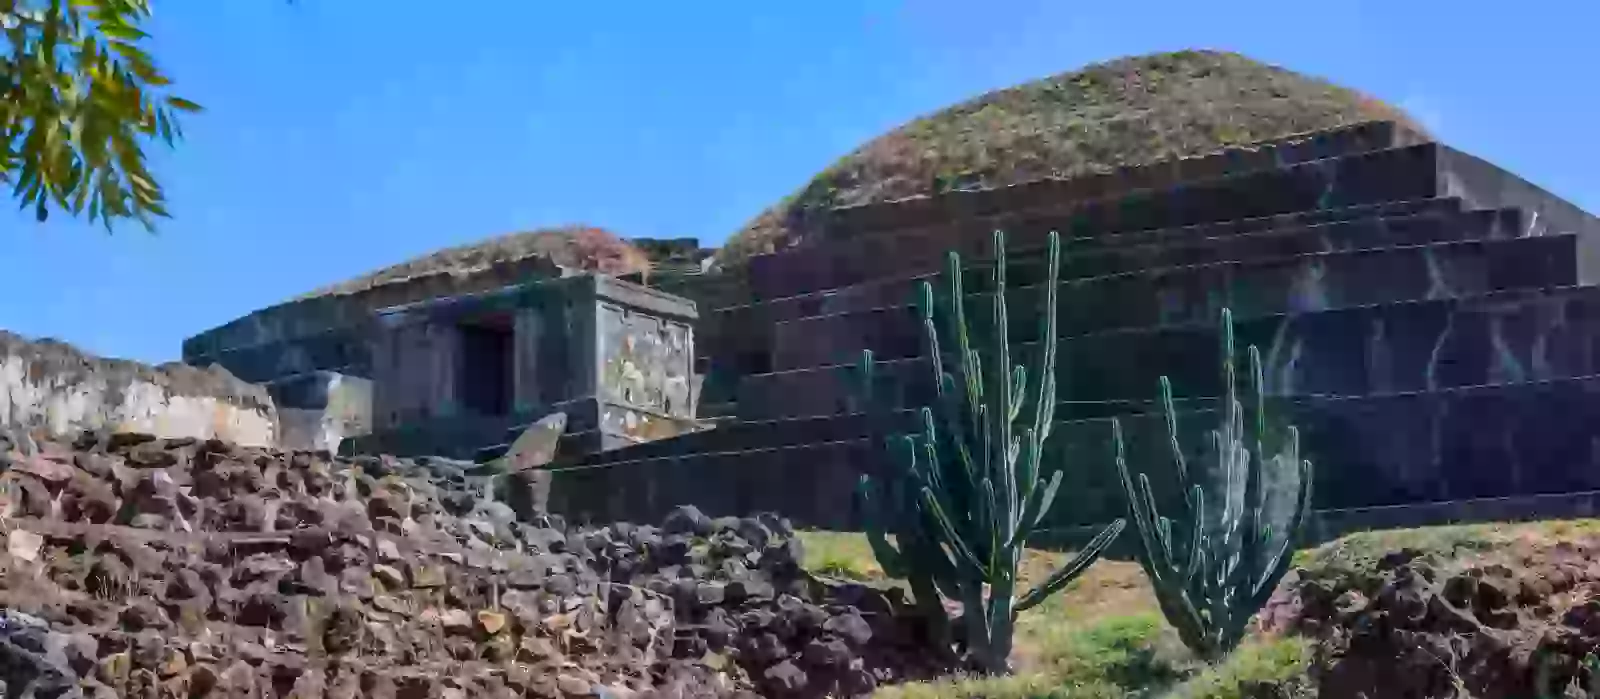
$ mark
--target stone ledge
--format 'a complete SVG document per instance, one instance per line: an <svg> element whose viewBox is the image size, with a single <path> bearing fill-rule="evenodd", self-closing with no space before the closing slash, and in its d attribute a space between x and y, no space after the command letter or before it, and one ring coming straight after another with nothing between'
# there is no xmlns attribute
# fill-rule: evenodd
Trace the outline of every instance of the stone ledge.
<svg viewBox="0 0 1600 699"><path fill-rule="evenodd" d="M1157 269L1228 263L1244 263L1310 254L1341 252L1512 237L1521 232L1519 209L1415 213L1392 217L1376 216L1307 225L1238 232L1234 234L1119 247L1099 247L1076 252L1070 244L1063 258L1063 279L1080 279ZM702 343L714 343L718 351L739 356L766 356L774 360L785 353L780 349L772 351L777 323L904 304L915 298L918 285L926 280L944 288L938 272L909 277L895 277L713 312L702 330ZM1042 250L1022 249L1008 256L1008 280L1013 289L1042 283L1045 269ZM992 261L986 255L966 266L964 283L968 293L988 292ZM770 369L778 372L789 368L781 362L772 362Z"/></svg>
<svg viewBox="0 0 1600 699"><path fill-rule="evenodd" d="M1275 401L1277 419L1300 427L1303 454L1317 464L1317 503L1331 509L1368 508L1434 502L1600 490L1600 444L1592 440L1592 425L1600 420L1600 374L1566 379L1335 399L1308 398ZM692 503L713 516L750 508L783 511L802 526L849 530L863 526L853 488L859 476L889 469L877 436L850 437L847 423L831 435L822 421L783 436L793 442L783 445L776 425L765 426L773 446L722 451L707 442L722 430L692 436L693 450L682 454L663 453L665 445L651 445L657 455L637 460L553 468L551 508L562 515L643 522L677 504ZM1063 495L1049 523L1058 528L1105 521L1121 512L1122 497L1112 461L1109 419L1059 421L1047 446L1046 461L1064 468ZM1164 477L1170 458L1161 414L1124 416L1128 463L1152 473L1160 500L1177 496ZM1181 441L1193 465L1208 463L1200 451L1215 415L1198 405L1179 414Z"/></svg>
<svg viewBox="0 0 1600 699"><path fill-rule="evenodd" d="M1312 313L1235 317L1239 347L1254 343L1261 349L1270 391L1301 394L1350 395L1425 389L1430 381L1438 388L1493 383L1499 380L1547 379L1600 372L1594 362L1600 325L1572 320L1600 316L1600 287L1570 287L1502 292L1454 299L1417 300L1342 308ZM1063 418L1089 409L1102 414L1151 409L1158 374L1171 375L1178 397L1216 395L1218 380L1216 372L1217 329L1213 318L1184 324L1117 330L1060 338L1058 371L1059 395L1076 399L1057 408ZM746 376L740 386L739 406L748 420L776 420L848 413L856 402L856 366L850 363ZM875 390L880 399L895 405L920 405L931 398L927 363L921 356L877 361ZM1032 357L1038 346L1031 340L1012 345L1017 357Z"/></svg>

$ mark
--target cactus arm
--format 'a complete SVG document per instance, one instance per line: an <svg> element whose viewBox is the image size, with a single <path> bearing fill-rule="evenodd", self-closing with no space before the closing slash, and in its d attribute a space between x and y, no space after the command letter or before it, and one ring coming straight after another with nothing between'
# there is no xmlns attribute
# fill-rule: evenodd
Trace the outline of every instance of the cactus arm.
<svg viewBox="0 0 1600 699"><path fill-rule="evenodd" d="M1292 552L1296 536L1301 530L1306 514L1311 509L1312 483L1314 472L1312 462L1298 459L1300 481L1298 489L1296 506L1284 538L1267 566L1265 575L1255 584L1251 594L1258 608L1268 600L1292 561ZM1298 441L1295 431L1291 429L1291 441Z"/></svg>
<svg viewBox="0 0 1600 699"><path fill-rule="evenodd" d="M1264 479L1264 465L1268 460L1265 454L1267 430L1265 410L1264 377L1259 350L1252 344L1247 350L1249 365L1251 395L1254 400L1251 429L1251 453L1249 460L1242 503L1244 518L1240 555L1247 584L1250 572L1262 570L1262 514ZM1254 589L1246 591L1247 595L1254 595Z"/></svg>
<svg viewBox="0 0 1600 699"><path fill-rule="evenodd" d="M1024 406L1027 393L1026 381L1027 377L1026 367L1020 364L1013 367L1010 393L1012 397L1011 409L1008 418L1008 422L1015 422L1021 415Z"/></svg>
<svg viewBox="0 0 1600 699"><path fill-rule="evenodd" d="M1053 472L1042 490L1032 486L1030 496L1022 505L1018 513L1014 532L1006 545L1013 546L1030 536L1037 528L1043 517L1051 509L1064 474L1058 470ZM1024 458L1037 459L1038 444L1035 442L1028 448L1029 452ZM1035 470L1036 466L1029 470Z"/></svg>
<svg viewBox="0 0 1600 699"><path fill-rule="evenodd" d="M1120 421L1112 418L1113 439L1116 449L1115 463L1117 467L1129 507L1129 512L1142 543L1141 550L1145 559L1145 569L1154 587L1160 590L1166 578L1161 566L1155 565L1154 556L1161 548L1157 540L1157 531L1152 513L1136 490L1125 457Z"/></svg>
<svg viewBox="0 0 1600 699"><path fill-rule="evenodd" d="M864 474L858 480L857 491L863 503L862 511L867 537L876 559L887 574L897 577L908 577L908 569L904 552L888 541L886 532L876 513L880 506L878 489L869 476Z"/></svg>
<svg viewBox="0 0 1600 699"><path fill-rule="evenodd" d="M1056 333L1058 281L1060 264L1060 238L1054 230L1048 235L1048 273L1045 294L1045 312L1041 321L1043 349L1041 358L1039 391L1034 402L1040 412L1035 416L1034 431L1043 438L1050 428L1050 419L1056 399L1053 385L1056 369L1056 356L1057 342Z"/></svg>
<svg viewBox="0 0 1600 699"><path fill-rule="evenodd" d="M1118 518L1101 530L1071 561L1059 568L1037 586L1024 595L1014 606L1016 612L1024 611L1035 606L1070 583L1085 571L1121 533L1126 524L1126 519Z"/></svg>
<svg viewBox="0 0 1600 699"><path fill-rule="evenodd" d="M1018 478L1019 483L1017 516L1015 520L1016 530L1026 529L1030 521L1027 512L1036 504L1043 457L1042 444L1033 428L1027 427L1023 431L1019 441L1020 445Z"/></svg>
<svg viewBox="0 0 1600 699"><path fill-rule="evenodd" d="M1178 428L1175 404L1171 382L1168 376L1164 375L1159 378L1159 395L1166 424L1169 442L1169 448L1173 458L1177 478L1180 483L1188 483L1189 479L1186 457L1178 438L1179 433Z"/></svg>
<svg viewBox="0 0 1600 699"><path fill-rule="evenodd" d="M1038 430L1039 438L1042 441L1046 439L1053 428L1053 419L1057 402L1055 398L1057 385L1053 371L1046 375L1046 388L1044 394L1053 397L1048 399L1040 406L1043 413Z"/></svg>
<svg viewBox="0 0 1600 699"><path fill-rule="evenodd" d="M1161 561L1163 568L1169 571L1173 568L1171 537L1171 519L1161 515L1158 509L1153 490L1147 474L1140 473L1138 479L1138 497L1144 504L1144 508L1148 515L1147 519L1152 524L1155 531L1157 543L1161 546L1158 551L1164 555Z"/></svg>
<svg viewBox="0 0 1600 699"><path fill-rule="evenodd" d="M1040 339L1042 346L1037 374L1038 384L1033 399L1034 414L1033 423L1024 433L1032 444L1031 457L1025 464L1027 468L1019 475L1023 490L1019 499L1025 505L1033 500L1041 472L1041 462L1043 458L1043 442L1049 436L1055 403L1056 349L1057 282L1059 274L1060 254L1059 236L1052 230L1048 237L1047 256L1048 273L1045 287L1044 310L1040 323ZM1022 517L1022 526L1032 531L1042 513L1030 518ZM1018 394L1026 395L1026 381L1019 380ZM1048 511L1049 502L1039 512ZM1025 373L1018 379L1026 379ZM1053 501L1053 492L1049 499Z"/></svg>
<svg viewBox="0 0 1600 699"><path fill-rule="evenodd" d="M970 477L975 468L972 456L962 433L959 428L960 418L954 406L959 402L956 393L954 377L945 370L936 324L933 316L934 306L931 283L921 282L922 306L924 310L923 329L937 394L937 403L960 460L963 471Z"/></svg>
<svg viewBox="0 0 1600 699"><path fill-rule="evenodd" d="M1190 585L1196 572L1203 568L1203 555L1205 539L1204 530L1198 515L1193 515L1195 525L1191 527L1191 537L1188 551L1189 557L1184 566L1185 571L1183 585L1186 589ZM1205 500L1203 487L1197 485L1193 485L1190 492L1191 504L1191 512L1198 513L1203 513Z"/></svg>
<svg viewBox="0 0 1600 699"><path fill-rule="evenodd" d="M946 512L939 504L936 497L925 485L920 491L923 506L937 524L941 542L965 563L977 571L982 572L987 570L986 565L978 559L967 545Z"/></svg>
<svg viewBox="0 0 1600 699"><path fill-rule="evenodd" d="M981 428L980 406L982 398L981 365L971 345L965 313L966 307L959 256L952 252L947 257L947 276L950 280L951 325L957 342L956 349L960 363L959 371L966 384L965 397L969 424Z"/></svg>
<svg viewBox="0 0 1600 699"><path fill-rule="evenodd" d="M1009 344L1009 320L1006 296L1006 259L1003 233L997 230L992 237L995 258L993 304L994 327L991 332L993 344L992 353L995 358L994 383L1000 391L991 414L990 436L991 446L995 451L990 455L995 491L991 512L994 551L1001 551L1001 542L1011 538L1011 523L1014 519L1016 476L1014 469L1015 460L1011 455L1010 422L1014 413L1013 375Z"/></svg>

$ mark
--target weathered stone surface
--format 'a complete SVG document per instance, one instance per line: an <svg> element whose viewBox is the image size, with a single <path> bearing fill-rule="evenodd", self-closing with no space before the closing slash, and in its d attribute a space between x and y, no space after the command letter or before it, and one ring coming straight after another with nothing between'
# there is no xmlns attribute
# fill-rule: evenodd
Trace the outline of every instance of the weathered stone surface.
<svg viewBox="0 0 1600 699"><path fill-rule="evenodd" d="M280 428L279 448L290 450L321 450L336 453L345 438L369 434L372 427L372 384L370 380L333 372L319 371L269 383L265 386L272 395L279 410Z"/></svg>
<svg viewBox="0 0 1600 699"><path fill-rule="evenodd" d="M263 388L239 381L221 367L196 368L175 363L153 367L134 362L93 357L67 344L51 340L30 341L0 330L0 428L38 429L58 437L75 436L84 429L148 433L164 437L217 438L251 445L270 446L276 444L277 414L272 399Z"/></svg>
<svg viewBox="0 0 1600 699"><path fill-rule="evenodd" d="M89 434L69 445L48 440L0 445L0 455L27 452L54 465L43 481L29 467L4 469L0 509L9 514L10 533L0 566L16 573L0 586L0 680L53 697L54 680L93 682L97 696L146 696L157 687L176 696L292 688L322 696L504 695L512 687L560 698L680 688L693 696L728 696L755 688L773 665L799 666L811 641L847 651L840 666L804 667L803 697L864 695L849 668L871 667L891 678L927 677L946 668L915 631L919 626L909 609L897 603L874 611L898 641L858 648L860 591L826 586L805 576L793 527L775 514L711 520L687 507L660 527L625 524L568 529L558 516L521 522L464 475L470 464L435 459L341 458L322 452L286 453L206 441ZM82 507L23 506L29 491L81 486L96 481L116 500L114 524L95 523ZM675 650L714 647L724 654L714 668L703 654L675 655ZM740 655L745 636L774 639L756 654ZM198 484L193 495L172 488L177 482ZM806 633L773 635L783 623ZM436 670L454 668L446 680Z"/></svg>
<svg viewBox="0 0 1600 699"><path fill-rule="evenodd" d="M974 223L945 250L924 251L915 240L902 242L897 233L859 237L850 243L800 248L751 259L752 267L761 269L754 277L785 285L784 290L756 296L760 301L718 306L704 317L696 334L702 360L711 364L715 379L726 382L748 374L771 371L772 332L775 322L842 312L846 303L857 309L905 304L909 295L908 281L942 270L944 252L957 251L966 259L978 263L993 256L988 248L994 224ZM1062 242L1069 260L1081 254L1124 247L1164 245L1310 226L1322 226L1365 219L1461 214L1461 201L1454 198L1432 198L1419 200L1310 210L1272 216L1221 221L1191 226L1126 232L1090 237L1068 237ZM1012 253L1036 256L1049 231L1070 229L1071 217L1060 214L1034 219L1024 218L1004 223ZM904 270L876 278L871 270L875 265L898 264L905 260Z"/></svg>
<svg viewBox="0 0 1600 699"><path fill-rule="evenodd" d="M1538 537L1509 541L1472 556L1456 557L1418 549L1401 549L1366 565L1317 567L1290 575L1260 615L1268 632L1294 632L1310 641L1310 678L1318 696L1411 696L1548 697L1585 695L1581 684L1595 679L1585 668L1600 640L1600 604L1581 592L1600 578L1600 567L1593 564L1597 543L1593 536L1575 535L1556 541ZM1561 602L1568 594L1576 596L1576 603ZM1439 662L1440 657L1452 658L1448 666Z"/></svg>
<svg viewBox="0 0 1600 699"><path fill-rule="evenodd" d="M1600 290L1588 286L1360 306L1319 312L1239 319L1235 325L1238 345L1256 345L1262 352L1267 391L1280 395L1355 396L1577 377L1599 373L1595 318L1600 318ZM1058 407L1060 417L1103 415L1153 403L1158 376L1170 376L1176 396L1219 396L1219 342L1214 321L1199 321L1185 325L1106 332L1063 339L1058 347L1058 395L1073 402ZM858 381L854 366L834 366L747 377L741 393L741 407L753 418L780 419L849 413L857 407ZM925 404L932 398L927 362L919 357L878 363L874 395L886 404L910 407ZM1038 350L1035 342L1012 345L1024 357Z"/></svg>
<svg viewBox="0 0 1600 699"><path fill-rule="evenodd" d="M1061 279L1079 279L1141 271L1218 263L1272 260L1309 254L1408 246L1447 242L1519 237L1526 231L1519 209L1461 212L1448 210L1399 216L1377 216L1218 235L1214 231L1196 230L1192 236L1156 242L1107 245L1103 239L1089 238L1076 245L1068 244L1062 260ZM718 311L712 314L712 325L731 323L731 332L749 332L766 325L808 317L906 305L924 280L939 284L937 274L888 274L872 282ZM1042 284L1046 271L1042 249L1018 249L1012 246L1007 273L1008 283L1014 288ZM966 257L965 289L971 294L990 290L992 250Z"/></svg>
<svg viewBox="0 0 1600 699"><path fill-rule="evenodd" d="M566 413L554 413L539 420L525 429L511 445L510 449L504 457L505 470L515 472L531 469L547 465L554 458L559 440L566 428L567 418Z"/></svg>
<svg viewBox="0 0 1600 699"><path fill-rule="evenodd" d="M1137 272L1061 283L1057 323L1060 332L1075 335L1114 329L1163 326L1215 319L1224 306L1241 319L1280 313L1300 313L1400 301L1471 296L1496 291L1570 285L1592 281L1581 267L1580 239L1575 236L1546 236L1521 239L1467 242L1310 255L1271 261L1226 263ZM855 361L864 348L885 359L918 356L922 352L921 322L913 306L802 319L778 324L775 330L774 363L777 371ZM1043 294L1038 286L1007 293L1012 341L1036 339ZM992 315L992 294L968 295L968 319L975 332L983 333Z"/></svg>
<svg viewBox="0 0 1600 699"><path fill-rule="evenodd" d="M502 435L556 411L569 415L563 451L577 455L696 430L692 327L697 313L690 301L601 275L545 280L466 298L439 299L386 312L383 324L349 324L372 348L374 434L352 440L352 451L406 455L437 454L457 458L474 458L478 449L508 442Z"/></svg>
<svg viewBox="0 0 1600 699"><path fill-rule="evenodd" d="M1497 236L1509 231L1522 232L1515 226L1495 226L1478 236L1471 235L1480 224L1467 222L1492 213L1485 211L1463 213L1460 200L1448 197L1310 210L1173 227L1115 232L1085 237L1064 236L1063 278L1111 273L1102 269L1143 259L1146 267L1185 263L1161 264L1168 254L1178 256L1236 251L1222 260L1249 253L1252 246L1316 241L1342 249L1379 246L1384 238L1373 229L1376 222L1397 221L1400 236L1444 235L1448 239ZM923 252L886 255L888 246L908 234L892 231L881 235L752 258L751 265L759 271L754 284L765 285L762 304L781 304L819 295L835 296L861 287L877 286L935 274L943 269L942 261ZM1070 212L1020 217L998 227L1007 233L1008 255L1013 261L1032 264L1041 258L1049 231L1065 233L1076 225ZM974 221L952 248L970 265L983 265L995 257L990 245L994 223L984 228ZM1465 231L1453 226L1440 230L1412 222L1459 220L1469 226ZM981 285L988 275L974 272L969 279Z"/></svg>
<svg viewBox="0 0 1600 699"><path fill-rule="evenodd" d="M1303 453L1318 459L1317 507L1321 510L1600 490L1600 457L1588 431L1600 406L1592 397L1600 386L1588 377L1339 399L1305 398L1278 402L1279 418L1300 427ZM863 526L853 484L860 473L877 473L884 465L878 434L889 425L858 417L840 418L759 424L764 448L693 453L556 471L551 510L572 518L663 517L681 502L692 502L711 517L758 509L778 510L802 525L849 531ZM1088 419L1059 423L1047 448L1046 462L1070 464L1051 526L1068 530L1119 516L1122 498L1111 460L1110 429L1105 419ZM1148 412L1122 417L1130 464L1164 474L1169 456L1160 415ZM1204 408L1203 402L1185 401L1179 421L1192 463L1203 463L1199 453L1212 418L1191 411ZM1167 485L1156 483L1164 497ZM839 439L823 443L821 435Z"/></svg>

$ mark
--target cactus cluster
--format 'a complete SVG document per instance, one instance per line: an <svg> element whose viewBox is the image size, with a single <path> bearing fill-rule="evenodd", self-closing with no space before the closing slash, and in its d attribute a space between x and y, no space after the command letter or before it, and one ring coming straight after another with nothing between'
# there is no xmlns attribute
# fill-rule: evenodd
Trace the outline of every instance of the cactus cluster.
<svg viewBox="0 0 1600 699"><path fill-rule="evenodd" d="M1290 425L1279 449L1270 457L1260 352L1252 344L1247 351L1253 404L1248 414L1237 393L1233 327L1230 311L1223 309L1221 324L1222 379L1226 394L1218 410L1219 425L1208 433L1220 486L1209 499L1200 475L1191 470L1179 441L1177 416L1170 379L1160 378L1160 395L1174 467L1184 498L1173 517L1160 513L1148 475L1131 476L1125 456L1120 423L1113 422L1117 467L1127 497L1131 517L1140 536L1140 560L1167 620L1175 626L1186 645L1203 658L1215 661L1233 650L1244 636L1250 619L1265 603L1290 565L1292 549L1311 503L1312 463L1300 458L1298 431ZM1264 471L1269 467L1297 470L1297 496L1288 527L1273 550L1273 531L1264 521Z"/></svg>
<svg viewBox="0 0 1600 699"><path fill-rule="evenodd" d="M1063 477L1060 469L1046 469L1044 444L1051 432L1055 403L1056 307L1060 257L1060 238L1050 234L1039 360L1032 372L1012 361L1008 335L1004 233L994 233L992 337L982 354L972 343L966 317L960 256L952 252L947 256L945 313L936 313L933 286L925 281L918 289L926 351L937 390L935 405L920 409L918 431L889 438L892 460L903 467L902 498L890 504L870 477L862 476L860 490L867 514L889 513L889 526L869 521L869 534L876 556L887 572L908 578L920 603L943 618L939 594L961 602L960 640L974 669L988 673L1007 672L1016 616L1065 586L1092 564L1125 527L1122 518L1111 523L1071 560L1031 590L1018 594L1018 571L1025 545L1050 511ZM871 353L863 355L862 382L871 387ZM940 319L954 346L941 345Z"/></svg>
<svg viewBox="0 0 1600 699"><path fill-rule="evenodd" d="M1076 557L1033 589L1018 595L1018 570L1024 546L1052 510L1063 472L1045 467L1044 456L1056 402L1056 312L1060 257L1059 237L1051 234L1037 369L1030 371L1012 362L1007 330L1005 237L994 233L993 320L980 352L969 335L960 256L948 254L942 313L937 309L932 284L920 284L918 302L928 357L937 391L933 405L919 409L915 431L889 438L890 462L902 467L888 495L867 475L860 482L870 541L880 563L888 574L908 580L915 596L946 641L960 640L974 669L992 674L1006 671L1017 613L1037 604L1085 571L1121 533L1126 520L1118 519L1103 529ZM1232 315L1226 308L1221 313L1221 368L1224 391L1207 454L1217 460L1210 469L1192 470L1179 439L1177 412L1170 379L1161 376L1159 387L1168 444L1182 501L1163 514L1148 475L1129 470L1121 422L1112 420L1115 463L1138 536L1139 559L1166 617L1194 653L1214 662L1234 650L1286 571L1311 502L1312 465L1300 458L1298 431L1290 425L1271 447L1259 350L1248 347L1250 410L1239 397ZM1296 475L1296 494L1286 531L1275 537L1264 514L1267 469ZM869 403L874 385L872 354L863 352L859 378ZM960 601L964 612L953 629L942 605L945 598ZM941 331L954 339L953 346L941 345Z"/></svg>

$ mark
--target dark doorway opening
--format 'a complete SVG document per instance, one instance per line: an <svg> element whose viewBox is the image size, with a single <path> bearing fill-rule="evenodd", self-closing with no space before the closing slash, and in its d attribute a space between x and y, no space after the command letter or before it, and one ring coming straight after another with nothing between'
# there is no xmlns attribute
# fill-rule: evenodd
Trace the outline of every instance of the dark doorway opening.
<svg viewBox="0 0 1600 699"><path fill-rule="evenodd" d="M474 318L459 325L461 345L458 388L461 405L467 411L482 415L499 416L511 413L514 395L514 324L509 317Z"/></svg>

